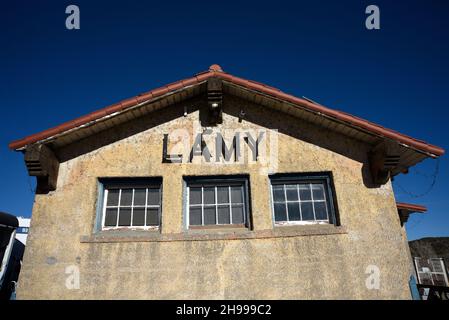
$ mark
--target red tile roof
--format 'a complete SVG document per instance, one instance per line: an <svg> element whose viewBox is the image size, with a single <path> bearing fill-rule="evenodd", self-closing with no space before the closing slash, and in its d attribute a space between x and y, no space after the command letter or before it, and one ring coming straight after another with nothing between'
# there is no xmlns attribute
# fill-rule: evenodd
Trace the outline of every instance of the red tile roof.
<svg viewBox="0 0 449 320"><path fill-rule="evenodd" d="M19 149L32 144L99 119L117 112L123 111L138 104L192 85L199 84L212 77L217 77L223 80L264 94L302 107L312 111L324 114L337 120L362 129L377 135L392 139L434 157L440 156L444 154L444 149L439 147L394 131L360 118L340 111L334 110L307 100L290 95L267 85L238 77L225 73L219 65L214 64L210 66L208 71L197 74L193 77L175 82L122 101L60 125L12 142L8 145L10 149Z"/></svg>
<svg viewBox="0 0 449 320"><path fill-rule="evenodd" d="M425 206L414 204L397 202L396 204L399 211L400 210L405 210L411 212L417 212L422 213L427 211L427 209Z"/></svg>

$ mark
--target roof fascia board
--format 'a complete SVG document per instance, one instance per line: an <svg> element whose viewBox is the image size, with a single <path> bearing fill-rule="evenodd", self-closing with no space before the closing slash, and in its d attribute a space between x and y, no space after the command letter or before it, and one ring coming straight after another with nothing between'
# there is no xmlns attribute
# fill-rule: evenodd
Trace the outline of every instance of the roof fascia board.
<svg viewBox="0 0 449 320"><path fill-rule="evenodd" d="M294 108L301 108L301 110L323 117L327 119L352 128L360 131L364 133L369 135L378 137L382 139L388 139L396 142L400 145L404 147L408 148L425 155L437 159L438 155L418 149L413 146L391 138L383 134L375 133L360 126L358 126L350 122L342 120L333 116L331 116L321 111L312 110L309 108L298 103L294 103L269 95L257 90L250 89L246 87L230 82L223 81L227 84L232 86L237 87L248 92L256 93L263 96L268 99L274 100L279 102L290 106ZM320 105L322 108L328 108L324 106Z"/></svg>
<svg viewBox="0 0 449 320"><path fill-rule="evenodd" d="M92 120L88 122L74 127L62 132L34 142L25 145L14 149L16 151L24 151L29 145L38 144L45 144L50 142L58 138L69 134L80 129L91 126L127 112L131 111L146 105L157 102L166 98L171 95L173 95L194 86L201 85L207 81L203 81L198 83L194 84L178 89L174 91L170 91L160 96L143 101L129 107L106 115L100 118ZM21 140L18 140L17 142L18 144ZM28 138L24 138L23 140ZM11 147L11 142L10 147Z"/></svg>

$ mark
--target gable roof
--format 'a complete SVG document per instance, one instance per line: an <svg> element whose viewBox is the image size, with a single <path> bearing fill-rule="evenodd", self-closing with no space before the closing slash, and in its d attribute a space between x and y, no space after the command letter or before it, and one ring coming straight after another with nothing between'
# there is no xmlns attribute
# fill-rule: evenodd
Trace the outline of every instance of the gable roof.
<svg viewBox="0 0 449 320"><path fill-rule="evenodd" d="M209 67L208 71L199 73L190 78L180 80L124 100L99 110L57 126L12 142L9 144L9 148L15 150L20 150L25 148L29 145L37 143L43 143L52 138L93 124L97 121L106 118L115 116L123 112L145 104L157 99L206 82L209 78L217 77L225 82L281 102L293 105L311 112L317 115L339 122L339 123L376 136L393 140L406 147L422 153L426 156L435 158L444 154L444 149L421 140L413 138L382 126L338 110L334 110L304 98L299 98L289 94L285 93L278 89L258 82L237 77L223 71L219 65L214 64Z"/></svg>

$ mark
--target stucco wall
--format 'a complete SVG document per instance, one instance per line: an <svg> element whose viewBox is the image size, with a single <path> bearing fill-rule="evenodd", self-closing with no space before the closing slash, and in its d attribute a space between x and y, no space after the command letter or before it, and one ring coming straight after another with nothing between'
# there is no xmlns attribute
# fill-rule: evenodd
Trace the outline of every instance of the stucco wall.
<svg viewBox="0 0 449 320"><path fill-rule="evenodd" d="M36 195L28 241L18 288L18 299L109 299L124 298L153 299L315 299L319 298L382 299L409 299L408 278L411 271L405 236L401 229L390 182L381 187L370 186L366 160L368 147L358 142L279 112L253 105L232 97L225 97L225 110L220 128L280 128L278 139L278 166L275 172L332 172L341 227L299 226L285 238L274 232L270 202L268 172L261 171L260 164L232 165L170 164L162 163L162 136L177 128L191 129L199 118L198 107L204 106L201 101L189 101L189 116L183 117L183 106L174 106L104 132L59 150L58 155L63 161L60 166L57 190L46 195ZM186 232L183 227L183 175L234 174L249 174L253 225L253 236L243 239L235 239L232 235L213 240L192 241L182 238ZM99 242L92 241L97 207L97 178L115 176L163 176L162 224L161 231L167 241L154 241L145 238L134 241L129 233L121 239ZM380 271L380 289L369 290L364 283L369 275L364 273L369 265L376 265ZM66 288L66 267L76 265L80 271L80 289ZM241 123L236 115L242 107L247 114Z"/></svg>

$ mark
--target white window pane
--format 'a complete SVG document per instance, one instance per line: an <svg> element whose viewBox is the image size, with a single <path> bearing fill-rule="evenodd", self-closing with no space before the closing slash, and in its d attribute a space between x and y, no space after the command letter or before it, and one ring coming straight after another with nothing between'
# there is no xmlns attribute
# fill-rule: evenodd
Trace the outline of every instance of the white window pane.
<svg viewBox="0 0 449 320"><path fill-rule="evenodd" d="M189 200L190 204L200 204L202 203L201 188L202 187L191 187L189 190Z"/></svg>
<svg viewBox="0 0 449 320"><path fill-rule="evenodd" d="M299 185L300 199L301 201L310 200L311 200L311 194L309 184L301 184Z"/></svg>
<svg viewBox="0 0 449 320"><path fill-rule="evenodd" d="M434 272L445 272L443 271L443 267L441 261L442 260L436 259L430 259L430 261L432 268Z"/></svg>
<svg viewBox="0 0 449 320"><path fill-rule="evenodd" d="M122 189L121 193L120 206L131 206L132 202L132 197L133 193L132 189Z"/></svg>
<svg viewBox="0 0 449 320"><path fill-rule="evenodd" d="M231 189L231 199L232 203L243 203L243 197L242 193L243 189L242 186L232 186Z"/></svg>
<svg viewBox="0 0 449 320"><path fill-rule="evenodd" d="M297 185L286 185L286 190L287 200L290 201L296 201L298 200L298 196Z"/></svg>
<svg viewBox="0 0 449 320"><path fill-rule="evenodd" d="M230 210L229 206L218 206L218 224L230 224Z"/></svg>
<svg viewBox="0 0 449 320"><path fill-rule="evenodd" d="M286 203L274 203L274 209L275 217L275 221L279 222L283 221L287 221Z"/></svg>
<svg viewBox="0 0 449 320"><path fill-rule="evenodd" d="M130 226L131 224L131 208L120 208L118 226Z"/></svg>
<svg viewBox="0 0 449 320"><path fill-rule="evenodd" d="M160 189L158 188L149 188L148 191L148 205L160 205Z"/></svg>
<svg viewBox="0 0 449 320"><path fill-rule="evenodd" d="M288 216L290 221L300 221L301 219L300 214L299 203L297 202L287 203L288 207Z"/></svg>
<svg viewBox="0 0 449 320"><path fill-rule="evenodd" d="M110 189L112 190L108 190L108 193L107 206L118 206L119 193L119 189Z"/></svg>
<svg viewBox="0 0 449 320"><path fill-rule="evenodd" d="M319 220L326 220L328 219L327 215L327 211L326 204L323 200L322 202L314 202L315 211L316 219Z"/></svg>
<svg viewBox="0 0 449 320"><path fill-rule="evenodd" d="M434 282L434 284L438 286L446 286L446 282L443 274L434 274L432 275Z"/></svg>
<svg viewBox="0 0 449 320"><path fill-rule="evenodd" d="M146 199L146 189L135 189L134 194L134 206L139 205L145 205Z"/></svg>
<svg viewBox="0 0 449 320"><path fill-rule="evenodd" d="M146 225L149 226L158 226L159 224L159 213L157 208L147 208Z"/></svg>
<svg viewBox="0 0 449 320"><path fill-rule="evenodd" d="M316 200L323 200L325 199L324 192L324 188L323 184L312 184L313 199Z"/></svg>
<svg viewBox="0 0 449 320"><path fill-rule="evenodd" d="M312 202L302 202L301 205L302 220L304 221L311 220L313 221L314 220L313 207Z"/></svg>
<svg viewBox="0 0 449 320"><path fill-rule="evenodd" d="M229 187L225 186L226 187L217 187L217 202L220 203L229 203Z"/></svg>
<svg viewBox="0 0 449 320"><path fill-rule="evenodd" d="M204 225L212 225L216 224L216 215L215 206L211 207L204 207Z"/></svg>
<svg viewBox="0 0 449 320"><path fill-rule="evenodd" d="M215 202L215 187L204 187L203 190L204 194L203 195L204 204L214 204Z"/></svg>
<svg viewBox="0 0 449 320"><path fill-rule="evenodd" d="M285 201L284 186L282 185L274 185L272 186L273 190L273 197L275 202L281 202Z"/></svg>
<svg viewBox="0 0 449 320"><path fill-rule="evenodd" d="M189 224L192 225L202 225L202 211L201 207L190 207L189 212Z"/></svg>
<svg viewBox="0 0 449 320"><path fill-rule="evenodd" d="M240 224L244 223L244 214L243 205L233 205L232 208L232 223L235 224Z"/></svg>
<svg viewBox="0 0 449 320"><path fill-rule="evenodd" d="M427 273L420 273L421 284L432 285L433 283L432 284L432 279L431 274Z"/></svg>
<svg viewBox="0 0 449 320"><path fill-rule="evenodd" d="M105 227L115 227L117 223L117 215L118 209L116 208L107 208L105 214L105 221L104 223Z"/></svg>
<svg viewBox="0 0 449 320"><path fill-rule="evenodd" d="M145 208L141 207L143 208L134 208L133 213L133 221L132 225L135 226L144 226L145 224Z"/></svg>

